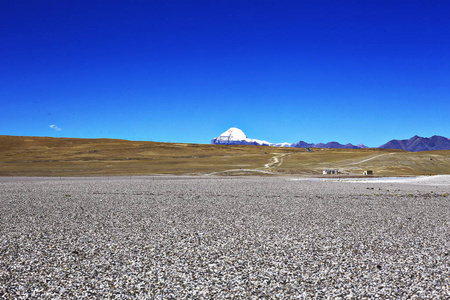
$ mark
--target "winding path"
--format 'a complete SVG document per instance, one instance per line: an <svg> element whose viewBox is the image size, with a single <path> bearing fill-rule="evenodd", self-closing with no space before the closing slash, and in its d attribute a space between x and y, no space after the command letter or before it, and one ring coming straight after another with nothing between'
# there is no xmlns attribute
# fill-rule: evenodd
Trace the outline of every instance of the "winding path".
<svg viewBox="0 0 450 300"><path fill-rule="evenodd" d="M271 161L264 165L264 168L270 168L278 164L277 166L280 167L283 162L283 158L288 155L287 153L283 154L277 153L273 153L276 154L276 155L271 158Z"/></svg>
<svg viewBox="0 0 450 300"><path fill-rule="evenodd" d="M251 172L267 174L277 174L272 172L268 170L263 170L272 168L276 165L278 167L282 165L284 157L290 154L286 153L283 153L285 154L279 153L273 153L275 154L270 160L267 164L265 164L263 168L251 169L233 169L222 171L215 172L207 174L208 175L214 175L230 173L237 172Z"/></svg>

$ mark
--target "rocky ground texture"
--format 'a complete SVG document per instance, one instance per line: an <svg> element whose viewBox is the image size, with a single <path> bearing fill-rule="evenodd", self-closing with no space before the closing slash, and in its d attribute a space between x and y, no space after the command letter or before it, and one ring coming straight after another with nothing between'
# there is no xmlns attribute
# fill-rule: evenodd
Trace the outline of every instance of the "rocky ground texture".
<svg viewBox="0 0 450 300"><path fill-rule="evenodd" d="M450 297L450 190L449 184L429 184L376 182L334 182L315 180L294 181L287 178L231 178L154 176L122 178L0 178L0 298L39 298L202 299L296 299L328 297L338 299L389 298L430 298L445 299Z"/></svg>

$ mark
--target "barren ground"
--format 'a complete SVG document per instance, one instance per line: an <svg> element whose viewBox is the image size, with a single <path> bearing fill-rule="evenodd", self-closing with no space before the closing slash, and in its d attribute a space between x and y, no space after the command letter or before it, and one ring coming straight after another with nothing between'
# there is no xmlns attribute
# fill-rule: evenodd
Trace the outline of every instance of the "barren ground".
<svg viewBox="0 0 450 300"><path fill-rule="evenodd" d="M327 298L348 297L352 299L373 298L389 299L430 298L445 299L450 297L450 226L449 176L396 181L334 181L319 179L294 180L290 178L154 176L150 177L46 178L0 178L0 298L99 298L188 299Z"/></svg>
<svg viewBox="0 0 450 300"><path fill-rule="evenodd" d="M276 175L321 176L324 169L332 168L340 170L343 176L361 176L364 170L372 170L375 176L400 176L450 174L450 151L432 151L413 153L404 151L383 149L315 149L311 151L301 148L284 148L257 146L236 146L162 143L104 139L86 139L0 136L0 176L103 176L164 174L217 175Z"/></svg>

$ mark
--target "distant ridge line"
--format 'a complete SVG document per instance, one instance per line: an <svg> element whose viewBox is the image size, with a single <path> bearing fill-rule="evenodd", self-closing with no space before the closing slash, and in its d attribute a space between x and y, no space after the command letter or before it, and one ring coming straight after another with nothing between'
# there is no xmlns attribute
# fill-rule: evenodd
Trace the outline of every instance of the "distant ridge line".
<svg viewBox="0 0 450 300"><path fill-rule="evenodd" d="M417 135L409 139L399 140L392 140L380 146L379 148L388 149L397 149L404 150L412 152L426 151L439 150L450 150L450 139L442 136L435 135L429 138L421 137Z"/></svg>
<svg viewBox="0 0 450 300"><path fill-rule="evenodd" d="M309 143L302 141L295 143L271 143L263 140L251 139L246 136L242 130L232 127L211 141L211 144L232 145L254 145L280 147L309 148L325 148L348 149L363 149L368 147L362 144L354 145L350 143L344 145L334 141L326 143ZM406 140L392 140L378 147L378 148L403 150L413 152L439 150L450 150L450 139L445 137L436 135L429 138L419 137L418 135Z"/></svg>

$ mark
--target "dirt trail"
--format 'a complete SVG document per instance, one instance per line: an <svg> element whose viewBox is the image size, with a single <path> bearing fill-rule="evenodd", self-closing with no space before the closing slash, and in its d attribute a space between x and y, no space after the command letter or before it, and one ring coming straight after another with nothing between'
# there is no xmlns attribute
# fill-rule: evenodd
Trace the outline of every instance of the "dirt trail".
<svg viewBox="0 0 450 300"><path fill-rule="evenodd" d="M255 173L260 173L264 174L275 175L276 173L259 169L229 169L231 170L220 171L207 174L205 175L223 175L235 173L237 174L241 173L243 174L248 173L246 174Z"/></svg>
<svg viewBox="0 0 450 300"><path fill-rule="evenodd" d="M288 155L287 153L283 154L277 153L275 153L273 154L277 154L271 158L271 161L264 165L264 168L270 168L275 166L275 165L279 167L283 162L284 157Z"/></svg>
<svg viewBox="0 0 450 300"><path fill-rule="evenodd" d="M272 174L277 174L264 169L269 169L274 167L278 167L282 165L284 157L290 154L286 153L275 153L274 152L275 156L271 157L270 161L266 164L265 164L263 168L251 169L232 169L223 171L215 172L207 174L208 175L217 175L221 174L224 175L230 173L248 173L255 172L253 173Z"/></svg>
<svg viewBox="0 0 450 300"><path fill-rule="evenodd" d="M354 165L369 161L382 156L391 155L396 154L394 153L390 153L386 154L381 154L371 157L370 158L359 161L353 163L347 164L350 165Z"/></svg>

